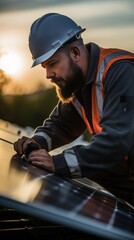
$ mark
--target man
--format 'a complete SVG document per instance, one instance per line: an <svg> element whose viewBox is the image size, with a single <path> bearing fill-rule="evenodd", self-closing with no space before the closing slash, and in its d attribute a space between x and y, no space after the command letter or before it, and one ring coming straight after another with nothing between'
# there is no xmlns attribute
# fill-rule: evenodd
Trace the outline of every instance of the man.
<svg viewBox="0 0 134 240"><path fill-rule="evenodd" d="M115 195L134 205L134 146L134 54L125 50L115 49L104 49L93 43L85 45L82 40L81 33L86 30L76 24L73 20L66 16L56 13L51 13L45 15L38 19L32 24L29 39L29 46L34 60L33 67L39 64L46 70L46 76L55 86L59 101L57 105L48 118L44 121L43 125L36 128L32 138L23 137L14 143L14 148L17 153L21 155L27 152L29 142L37 143L39 149L29 152L28 159L33 165L43 168L65 177L75 178L86 177L98 183ZM60 154L52 156L48 152L73 141L86 131L86 128L92 136L90 142L87 146L77 145L65 150Z"/></svg>

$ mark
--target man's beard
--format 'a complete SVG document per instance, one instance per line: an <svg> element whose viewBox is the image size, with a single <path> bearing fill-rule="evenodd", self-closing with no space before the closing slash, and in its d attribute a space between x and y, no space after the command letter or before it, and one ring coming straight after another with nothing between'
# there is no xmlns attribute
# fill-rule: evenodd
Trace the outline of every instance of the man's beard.
<svg viewBox="0 0 134 240"><path fill-rule="evenodd" d="M61 79L60 80L64 81L65 85L66 86L60 86L60 87L56 85L55 87L56 89L56 93L60 101L62 101L64 103L68 103L72 101L75 95L80 89L84 84L84 79L85 79L82 71L80 67L75 64L74 63L70 58L70 66L71 72L72 72L70 76L65 79L67 80ZM56 83L56 78L55 81ZM57 81L58 83L58 78Z"/></svg>

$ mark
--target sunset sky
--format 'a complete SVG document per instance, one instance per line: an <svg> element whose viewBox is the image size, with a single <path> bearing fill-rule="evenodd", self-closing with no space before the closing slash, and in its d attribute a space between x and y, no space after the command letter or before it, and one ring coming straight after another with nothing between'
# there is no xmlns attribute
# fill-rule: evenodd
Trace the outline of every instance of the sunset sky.
<svg viewBox="0 0 134 240"><path fill-rule="evenodd" d="M10 86L8 88L6 93L28 93L36 90L37 85L40 83L44 84L44 88L49 85L49 80L45 80L45 71L39 66L31 69L32 60L28 45L28 36L30 27L33 21L44 14L51 12L58 12L67 15L75 20L80 25L84 28L86 28L86 32L83 33L84 42L94 42L103 47L117 47L126 49L134 52L134 0L73 0L38 0L0 0L0 69L3 69L12 79Z"/></svg>

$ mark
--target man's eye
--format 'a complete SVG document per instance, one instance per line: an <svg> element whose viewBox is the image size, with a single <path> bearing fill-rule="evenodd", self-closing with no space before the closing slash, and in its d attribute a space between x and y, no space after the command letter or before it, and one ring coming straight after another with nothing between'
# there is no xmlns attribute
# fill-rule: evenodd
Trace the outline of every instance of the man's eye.
<svg viewBox="0 0 134 240"><path fill-rule="evenodd" d="M49 63L49 66L53 66L57 63L56 62L53 62Z"/></svg>

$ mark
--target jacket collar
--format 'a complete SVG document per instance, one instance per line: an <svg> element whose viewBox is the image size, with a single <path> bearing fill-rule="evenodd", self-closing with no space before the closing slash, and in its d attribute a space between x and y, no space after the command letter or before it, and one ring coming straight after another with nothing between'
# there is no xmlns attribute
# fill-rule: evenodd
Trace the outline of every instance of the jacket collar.
<svg viewBox="0 0 134 240"><path fill-rule="evenodd" d="M90 84L94 80L98 65L99 57L100 53L100 49L98 45L94 43L89 43L87 44L86 45L86 46L89 52L89 67L86 83L86 85Z"/></svg>

